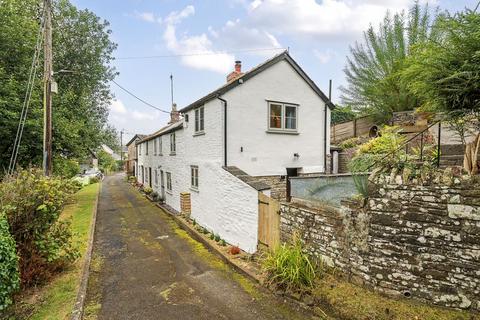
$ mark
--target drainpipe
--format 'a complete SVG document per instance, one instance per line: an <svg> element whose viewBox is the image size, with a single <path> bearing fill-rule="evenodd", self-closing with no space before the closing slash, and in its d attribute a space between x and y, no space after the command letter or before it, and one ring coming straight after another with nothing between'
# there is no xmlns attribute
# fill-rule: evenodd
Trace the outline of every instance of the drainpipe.
<svg viewBox="0 0 480 320"><path fill-rule="evenodd" d="M227 101L219 96L217 96L217 99L223 102L224 108L224 167L227 167L227 103L228 105Z"/></svg>
<svg viewBox="0 0 480 320"><path fill-rule="evenodd" d="M324 110L324 171L326 175L327 173L327 132L328 112L328 106L326 102ZM331 101L332 81L330 78L329 83L329 102Z"/></svg>

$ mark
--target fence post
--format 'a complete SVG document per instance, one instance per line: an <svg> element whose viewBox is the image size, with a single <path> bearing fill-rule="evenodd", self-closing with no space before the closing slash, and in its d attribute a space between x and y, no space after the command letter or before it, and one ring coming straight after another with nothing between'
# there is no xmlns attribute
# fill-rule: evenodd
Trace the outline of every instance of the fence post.
<svg viewBox="0 0 480 320"><path fill-rule="evenodd" d="M441 137L441 121L439 121L438 126L438 131L437 148L437 168L441 167L440 166L440 155Z"/></svg>
<svg viewBox="0 0 480 320"><path fill-rule="evenodd" d="M420 161L423 161L423 145L424 133L423 130L421 134L420 151Z"/></svg>

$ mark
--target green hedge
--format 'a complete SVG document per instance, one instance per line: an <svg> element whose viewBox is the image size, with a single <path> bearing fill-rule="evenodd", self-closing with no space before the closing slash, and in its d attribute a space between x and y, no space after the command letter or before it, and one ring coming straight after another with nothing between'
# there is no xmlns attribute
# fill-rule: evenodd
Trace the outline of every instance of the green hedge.
<svg viewBox="0 0 480 320"><path fill-rule="evenodd" d="M18 257L16 251L16 245L14 240L9 231L9 226L4 213L0 213L0 311L5 310L12 302L12 294L19 289L20 279L19 274Z"/></svg>

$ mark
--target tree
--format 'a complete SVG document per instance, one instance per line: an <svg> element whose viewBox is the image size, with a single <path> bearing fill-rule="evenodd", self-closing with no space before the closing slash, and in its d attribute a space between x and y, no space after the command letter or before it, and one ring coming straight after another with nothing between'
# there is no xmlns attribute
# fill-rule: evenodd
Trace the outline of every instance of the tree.
<svg viewBox="0 0 480 320"><path fill-rule="evenodd" d="M54 158L81 158L91 149L95 149L103 143L112 144L115 131L107 126L108 116L108 105L113 96L107 83L117 75L111 64L116 46L111 40L108 22L102 20L88 10L79 10L67 0L54 1L53 25L54 31L53 46L55 71L68 70L70 71L53 75L59 86L59 93L53 96L53 146ZM20 115L27 79L39 26L39 19L42 9L38 0L10 0L2 3L0 7L0 83L0 139L5 142L0 145L0 170L8 166ZM19 152L19 164L23 166L30 164L39 165L42 161L43 125L42 92L42 63L39 64L30 108Z"/></svg>
<svg viewBox="0 0 480 320"><path fill-rule="evenodd" d="M117 170L117 163L113 157L108 153L103 150L101 150L97 153L99 168L106 174Z"/></svg>
<svg viewBox="0 0 480 320"><path fill-rule="evenodd" d="M364 43L357 43L350 48L351 56L347 58L347 64L344 70L347 82L347 87L341 87L343 103L351 106L365 114L372 114L379 121L384 121L390 118L392 112L411 110L419 106L418 98L400 81L400 73L404 67L404 61L409 54L411 46L435 36L430 26L436 17L436 13L433 18L428 6L421 7L417 1L408 13L387 14L377 30L371 26L364 34Z"/></svg>
<svg viewBox="0 0 480 320"><path fill-rule="evenodd" d="M357 113L353 110L351 106L337 106L332 110L331 115L331 120L332 124L336 124L353 120L357 115Z"/></svg>
<svg viewBox="0 0 480 320"><path fill-rule="evenodd" d="M452 15L446 14L439 18L435 28L438 35L436 41L429 41L415 46L406 64L407 66L402 73L402 80L410 91L420 99L423 110L446 112L449 119L454 119L453 127L457 127L460 136L464 136L465 124L476 125L476 130L480 132L480 14L469 10ZM480 134L477 134L475 141L467 144L465 156L465 169L473 175L478 171L477 160L480 147Z"/></svg>

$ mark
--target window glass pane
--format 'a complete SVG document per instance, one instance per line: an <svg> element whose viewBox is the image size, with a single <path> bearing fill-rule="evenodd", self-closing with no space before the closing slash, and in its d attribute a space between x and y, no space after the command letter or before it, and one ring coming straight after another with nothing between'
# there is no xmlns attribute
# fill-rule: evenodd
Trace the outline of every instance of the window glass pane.
<svg viewBox="0 0 480 320"><path fill-rule="evenodd" d="M285 128L288 129L296 129L296 107L292 106L286 106L285 109Z"/></svg>
<svg viewBox="0 0 480 320"><path fill-rule="evenodd" d="M199 127L199 109L196 109L195 112L195 130L196 132L200 130Z"/></svg>
<svg viewBox="0 0 480 320"><path fill-rule="evenodd" d="M200 130L203 131L204 129L204 109L205 108L201 107L199 113L200 111Z"/></svg>
<svg viewBox="0 0 480 320"><path fill-rule="evenodd" d="M281 121L282 115L282 106L278 104L271 104L270 107L270 128L276 128L280 129L282 127L281 125L282 119Z"/></svg>

